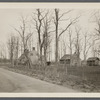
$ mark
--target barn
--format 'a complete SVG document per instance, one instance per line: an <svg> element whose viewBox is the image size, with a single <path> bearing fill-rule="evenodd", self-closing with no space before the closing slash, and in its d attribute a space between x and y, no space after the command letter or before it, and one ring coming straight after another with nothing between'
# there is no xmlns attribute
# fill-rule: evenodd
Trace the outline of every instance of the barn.
<svg viewBox="0 0 100 100"><path fill-rule="evenodd" d="M87 59L87 65L90 66L98 66L99 64L100 59L97 57L91 57Z"/></svg>

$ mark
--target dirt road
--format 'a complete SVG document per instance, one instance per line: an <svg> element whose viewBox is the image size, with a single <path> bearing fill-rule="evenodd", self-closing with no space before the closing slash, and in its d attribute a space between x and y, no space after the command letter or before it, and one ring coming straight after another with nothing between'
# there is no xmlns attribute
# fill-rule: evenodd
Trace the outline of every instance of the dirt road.
<svg viewBox="0 0 100 100"><path fill-rule="evenodd" d="M36 93L34 92L39 93L45 92L49 93L64 92L62 93L69 92L76 92L75 90L67 88L68 87L64 87L57 85L46 82L33 78L30 77L25 75L20 74L6 70L7 69L0 68L0 92L22 92L26 93L24 92Z"/></svg>

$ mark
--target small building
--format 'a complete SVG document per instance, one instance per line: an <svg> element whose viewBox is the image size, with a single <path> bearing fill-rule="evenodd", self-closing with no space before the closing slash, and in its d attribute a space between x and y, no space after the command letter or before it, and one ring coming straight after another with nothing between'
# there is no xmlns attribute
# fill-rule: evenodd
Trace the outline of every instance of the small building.
<svg viewBox="0 0 100 100"><path fill-rule="evenodd" d="M38 63L39 61L38 62L39 59L37 51L36 52L35 47L33 47L32 52L31 50L28 54L28 58L29 57L33 65Z"/></svg>
<svg viewBox="0 0 100 100"><path fill-rule="evenodd" d="M18 61L17 59L18 64L26 65L27 61L28 61L24 53L18 58Z"/></svg>
<svg viewBox="0 0 100 100"><path fill-rule="evenodd" d="M100 59L97 57L91 57L87 59L87 65L90 66L98 66L99 64Z"/></svg>
<svg viewBox="0 0 100 100"><path fill-rule="evenodd" d="M60 59L60 63L63 64L70 64L70 54L66 54Z"/></svg>
<svg viewBox="0 0 100 100"><path fill-rule="evenodd" d="M38 56L37 51L36 53L34 46L32 50L32 51L25 50L27 51L23 53L18 59L18 63L21 64L26 65L28 60L29 60L30 60L33 65L38 63L38 58L39 60ZM27 58L26 56L27 54ZM30 59L28 59L28 58L29 58Z"/></svg>
<svg viewBox="0 0 100 100"><path fill-rule="evenodd" d="M81 64L81 59L77 57L76 53L75 53L71 56L70 54L66 54L60 59L60 63L63 64L69 64L70 65L71 64L73 66L80 66Z"/></svg>

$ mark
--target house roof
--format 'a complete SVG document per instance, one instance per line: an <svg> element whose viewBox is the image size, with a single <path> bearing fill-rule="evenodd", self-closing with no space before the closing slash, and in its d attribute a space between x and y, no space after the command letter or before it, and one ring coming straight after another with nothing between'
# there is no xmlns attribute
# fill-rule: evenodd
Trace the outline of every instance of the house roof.
<svg viewBox="0 0 100 100"><path fill-rule="evenodd" d="M28 57L33 56L38 56L36 51L29 51L28 53ZM17 59L25 59L23 58L27 59L25 55L25 53L24 53ZM45 56L41 57L44 58L44 57Z"/></svg>
<svg viewBox="0 0 100 100"><path fill-rule="evenodd" d="M26 58L25 54L24 53L17 59L21 59Z"/></svg>
<svg viewBox="0 0 100 100"><path fill-rule="evenodd" d="M70 54L66 54L59 60L63 60L70 59L71 55ZM72 59L76 59L77 57L77 55L76 54L72 54ZM79 59L81 60L80 57Z"/></svg>
<svg viewBox="0 0 100 100"><path fill-rule="evenodd" d="M97 57L91 57L87 59L87 61L98 60L100 59Z"/></svg>
<svg viewBox="0 0 100 100"><path fill-rule="evenodd" d="M60 60L70 59L70 54L65 54Z"/></svg>

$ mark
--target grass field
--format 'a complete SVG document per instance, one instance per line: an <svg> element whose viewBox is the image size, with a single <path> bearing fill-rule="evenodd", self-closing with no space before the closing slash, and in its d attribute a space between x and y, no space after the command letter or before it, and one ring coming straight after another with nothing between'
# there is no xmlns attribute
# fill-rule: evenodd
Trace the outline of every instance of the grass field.
<svg viewBox="0 0 100 100"><path fill-rule="evenodd" d="M49 66L43 67L36 65L32 66L32 69L30 69L26 66L21 66L23 65L11 67L9 64L6 64L7 67L5 67L9 70L23 74L25 74L29 76L37 78L45 81L52 82L52 83L61 85L65 86L69 87L68 86L73 88L79 90L86 92L95 92L99 91L100 87L100 66L88 66L80 67L82 66L78 67L71 67L67 65L64 65L58 64L58 66L57 66L53 64ZM0 64L3 68L4 64Z"/></svg>

